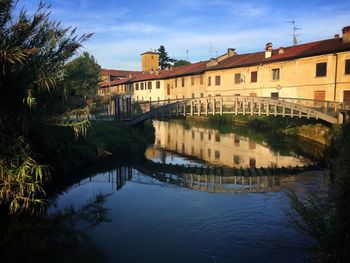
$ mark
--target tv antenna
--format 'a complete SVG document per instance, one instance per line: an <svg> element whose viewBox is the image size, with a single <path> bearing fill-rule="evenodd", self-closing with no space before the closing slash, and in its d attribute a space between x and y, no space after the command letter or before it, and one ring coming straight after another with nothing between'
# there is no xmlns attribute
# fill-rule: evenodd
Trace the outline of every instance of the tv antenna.
<svg viewBox="0 0 350 263"><path fill-rule="evenodd" d="M186 61L188 61L189 57L189 50L187 48L186 53Z"/></svg>
<svg viewBox="0 0 350 263"><path fill-rule="evenodd" d="M213 58L213 54L216 54L217 57L217 50L216 52L213 48L212 42L210 42L210 51L209 49L210 54L210 58Z"/></svg>
<svg viewBox="0 0 350 263"><path fill-rule="evenodd" d="M289 34L287 35L291 35L293 39L292 38L293 46L298 44L297 36L298 36L300 35L295 33L299 30L300 30L302 29L298 27L297 28L296 23L294 19L290 21L288 21L286 22L292 24L293 34Z"/></svg>

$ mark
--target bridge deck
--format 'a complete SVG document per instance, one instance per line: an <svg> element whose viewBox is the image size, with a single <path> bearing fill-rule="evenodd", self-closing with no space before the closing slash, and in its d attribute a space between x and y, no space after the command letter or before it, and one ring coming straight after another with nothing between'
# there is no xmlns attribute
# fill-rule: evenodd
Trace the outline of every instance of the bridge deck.
<svg viewBox="0 0 350 263"><path fill-rule="evenodd" d="M326 109L326 113L319 110L283 100L267 98L235 96L236 97L215 97L196 99L184 99L169 103L151 103L148 111L126 122L132 125L142 122L148 119L161 117L188 116L215 115L231 114L238 115L276 116L304 118L321 120L333 124L338 122L336 116L337 112L330 109Z"/></svg>

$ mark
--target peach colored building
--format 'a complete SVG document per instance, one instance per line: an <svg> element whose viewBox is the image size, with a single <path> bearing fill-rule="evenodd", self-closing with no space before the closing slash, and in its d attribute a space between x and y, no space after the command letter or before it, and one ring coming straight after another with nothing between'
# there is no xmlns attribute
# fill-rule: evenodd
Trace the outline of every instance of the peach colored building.
<svg viewBox="0 0 350 263"><path fill-rule="evenodd" d="M143 53L142 58L142 68L150 70L132 74L115 82L106 80L100 89L110 89L110 92L123 94L127 93L132 95L135 101L151 101L187 98L196 98L214 96L229 95L273 97L281 97L327 101L334 101L350 103L350 25L343 28L341 38L338 34L332 38L293 46L274 48L272 43L268 43L262 52L239 54L233 49L229 49L226 54L210 60L177 67L165 70L154 70L157 61L148 59L152 54Z"/></svg>

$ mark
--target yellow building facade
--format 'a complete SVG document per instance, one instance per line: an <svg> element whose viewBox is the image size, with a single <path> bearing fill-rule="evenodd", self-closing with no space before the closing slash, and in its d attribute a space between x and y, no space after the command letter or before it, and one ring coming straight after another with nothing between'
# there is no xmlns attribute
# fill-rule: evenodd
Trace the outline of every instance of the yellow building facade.
<svg viewBox="0 0 350 263"><path fill-rule="evenodd" d="M120 94L127 93L133 96L134 101L153 101L188 98L200 98L216 96L243 96L278 97L308 100L345 102L350 104L350 27L344 27L342 38L337 35L333 38L284 48L273 49L272 44L268 43L265 47L265 51L245 54L238 54L232 49L228 49L227 53L217 58L165 70L158 70L158 54L154 52L146 52L142 54L142 65L143 73L139 75L119 81L111 90Z"/></svg>

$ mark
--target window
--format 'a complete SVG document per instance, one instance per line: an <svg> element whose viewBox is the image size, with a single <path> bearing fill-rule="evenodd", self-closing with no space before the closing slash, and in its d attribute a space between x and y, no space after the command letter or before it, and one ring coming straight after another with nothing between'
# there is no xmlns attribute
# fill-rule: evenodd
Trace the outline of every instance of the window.
<svg viewBox="0 0 350 263"><path fill-rule="evenodd" d="M251 168L255 168L256 166L256 159L254 158L250 158L249 161L249 167Z"/></svg>
<svg viewBox="0 0 350 263"><path fill-rule="evenodd" d="M182 85L183 88L185 85L185 78L183 78L181 79Z"/></svg>
<svg viewBox="0 0 350 263"><path fill-rule="evenodd" d="M195 98L195 94L193 92L192 94L192 98Z"/></svg>
<svg viewBox="0 0 350 263"><path fill-rule="evenodd" d="M148 82L148 89L152 89L152 82Z"/></svg>
<svg viewBox="0 0 350 263"><path fill-rule="evenodd" d="M234 143L235 145L239 145L240 141L240 136L238 135L234 135Z"/></svg>
<svg viewBox="0 0 350 263"><path fill-rule="evenodd" d="M207 152L208 157L210 158L211 156L211 149L208 149Z"/></svg>
<svg viewBox="0 0 350 263"><path fill-rule="evenodd" d="M350 74L350 59L346 60L345 61L345 74Z"/></svg>
<svg viewBox="0 0 350 263"><path fill-rule="evenodd" d="M136 83L136 90L139 90L139 83Z"/></svg>
<svg viewBox="0 0 350 263"><path fill-rule="evenodd" d="M316 77L326 76L327 72L327 63L325 62L321 63L316 63Z"/></svg>
<svg viewBox="0 0 350 263"><path fill-rule="evenodd" d="M249 149L256 149L256 142L252 140L249 140Z"/></svg>
<svg viewBox="0 0 350 263"><path fill-rule="evenodd" d="M144 83L142 81L141 86L141 90L144 90Z"/></svg>
<svg viewBox="0 0 350 263"><path fill-rule="evenodd" d="M203 141L204 137L204 136L203 132L200 132L200 140Z"/></svg>
<svg viewBox="0 0 350 263"><path fill-rule="evenodd" d="M175 78L175 88L177 88L177 78Z"/></svg>
<svg viewBox="0 0 350 263"><path fill-rule="evenodd" d="M222 83L220 83L221 81L221 77L219 76L215 76L215 85L218 86Z"/></svg>
<svg viewBox="0 0 350 263"><path fill-rule="evenodd" d="M200 75L200 84L203 84L203 75Z"/></svg>
<svg viewBox="0 0 350 263"><path fill-rule="evenodd" d="M236 73L234 76L234 83L236 84L240 84L241 82L241 74L240 73Z"/></svg>
<svg viewBox="0 0 350 263"><path fill-rule="evenodd" d="M191 76L191 84L193 87L194 83L194 76Z"/></svg>
<svg viewBox="0 0 350 263"><path fill-rule="evenodd" d="M203 98L204 97L204 93L200 93L200 97Z"/></svg>
<svg viewBox="0 0 350 263"><path fill-rule="evenodd" d="M159 89L160 89L160 81L157 81L156 84L156 88Z"/></svg>
<svg viewBox="0 0 350 263"><path fill-rule="evenodd" d="M195 137L195 134L193 130L192 132L192 139L196 138Z"/></svg>
<svg viewBox="0 0 350 263"><path fill-rule="evenodd" d="M220 159L220 152L219 151L215 151L214 155L215 153L215 159Z"/></svg>
<svg viewBox="0 0 350 263"><path fill-rule="evenodd" d="M215 134L215 140L216 142L220 142L220 134Z"/></svg>
<svg viewBox="0 0 350 263"><path fill-rule="evenodd" d="M278 81L280 78L280 69L278 68L276 69L272 69L272 80L274 81Z"/></svg>
<svg viewBox="0 0 350 263"><path fill-rule="evenodd" d="M252 73L251 71L251 82L253 83L257 82L257 71L253 71Z"/></svg>
<svg viewBox="0 0 350 263"><path fill-rule="evenodd" d="M240 156L236 155L235 156L234 154L233 159L234 164L238 164L236 165L240 164Z"/></svg>
<svg viewBox="0 0 350 263"><path fill-rule="evenodd" d="M211 77L208 77L208 86L211 86Z"/></svg>

